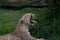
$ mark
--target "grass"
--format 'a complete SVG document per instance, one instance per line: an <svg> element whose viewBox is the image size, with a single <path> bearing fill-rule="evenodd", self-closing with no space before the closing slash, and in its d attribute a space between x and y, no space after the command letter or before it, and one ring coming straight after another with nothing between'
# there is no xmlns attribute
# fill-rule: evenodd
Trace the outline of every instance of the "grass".
<svg viewBox="0 0 60 40"><path fill-rule="evenodd" d="M56 22L52 22L51 26L50 24L49 26L49 20L47 18L49 14L48 11L49 13L48 9L44 8L39 8L41 9L37 10L34 8L23 8L25 9L17 10L12 10L0 9L0 35L2 35L12 32L15 28L17 24L19 19L21 18L23 14L30 12L33 12L35 15L34 21L35 19L38 23L32 27L32 26L29 28L32 36L36 37L37 38L38 38L45 37L43 38L47 37L48 39L49 40L60 40L60 35L56 34L58 33L54 31L57 29L55 28L57 23L57 20ZM58 30L60 29L58 28L57 26Z"/></svg>
<svg viewBox="0 0 60 40"><path fill-rule="evenodd" d="M12 31L16 25L19 19L22 15L23 13L22 14L20 10L20 12L18 11L5 10L4 10L0 10L0 34L3 34L1 35L8 33Z"/></svg>

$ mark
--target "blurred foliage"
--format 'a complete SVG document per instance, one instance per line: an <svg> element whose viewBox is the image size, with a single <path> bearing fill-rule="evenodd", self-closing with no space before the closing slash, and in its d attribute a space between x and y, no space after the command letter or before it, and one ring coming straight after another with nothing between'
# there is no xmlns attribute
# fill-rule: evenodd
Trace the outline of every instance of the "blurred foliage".
<svg viewBox="0 0 60 40"><path fill-rule="evenodd" d="M36 20L39 22L35 25L33 26L35 27L31 28L30 29L32 36L34 36L38 38L45 37L43 38L48 38L48 40L60 40L60 30L59 32L60 26L60 20L59 22L60 18L60 7L59 9L60 5L56 3L55 3L51 5L50 4L48 8L42 8L38 11L37 11L36 15L37 15L35 19ZM32 30L33 30L33 31L32 32ZM37 33L36 34L36 32L37 32Z"/></svg>

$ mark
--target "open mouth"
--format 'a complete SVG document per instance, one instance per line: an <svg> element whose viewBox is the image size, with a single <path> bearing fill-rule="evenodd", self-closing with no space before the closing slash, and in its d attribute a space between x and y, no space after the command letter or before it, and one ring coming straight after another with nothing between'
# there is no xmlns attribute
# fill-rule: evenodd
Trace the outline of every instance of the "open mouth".
<svg viewBox="0 0 60 40"><path fill-rule="evenodd" d="M31 24L34 24L38 22L34 20L32 20L34 16L32 15L30 19Z"/></svg>

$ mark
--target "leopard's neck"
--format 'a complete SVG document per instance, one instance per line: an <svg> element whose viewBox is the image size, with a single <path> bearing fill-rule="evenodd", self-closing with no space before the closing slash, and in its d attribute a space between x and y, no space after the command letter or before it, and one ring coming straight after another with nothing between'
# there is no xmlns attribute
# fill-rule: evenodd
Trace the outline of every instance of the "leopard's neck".
<svg viewBox="0 0 60 40"><path fill-rule="evenodd" d="M30 31L28 31L28 26L24 24L18 23L15 29L12 33L14 35L15 33L15 35L26 32L26 33Z"/></svg>

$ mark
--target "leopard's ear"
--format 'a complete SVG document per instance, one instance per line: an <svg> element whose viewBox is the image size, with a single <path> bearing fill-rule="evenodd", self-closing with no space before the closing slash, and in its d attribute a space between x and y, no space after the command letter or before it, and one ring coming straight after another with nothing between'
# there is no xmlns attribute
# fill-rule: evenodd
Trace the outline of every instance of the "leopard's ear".
<svg viewBox="0 0 60 40"><path fill-rule="evenodd" d="M23 23L23 20L20 20L20 23Z"/></svg>

